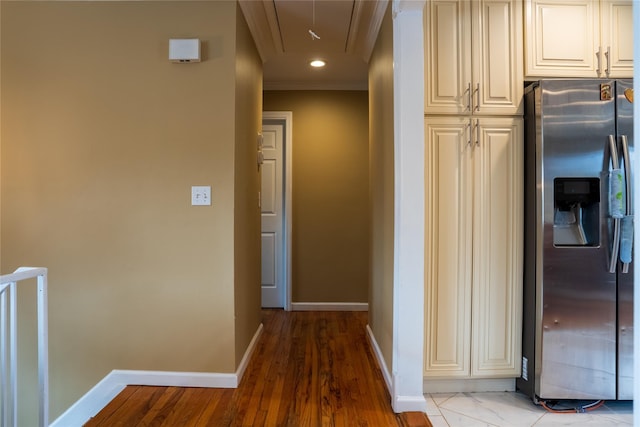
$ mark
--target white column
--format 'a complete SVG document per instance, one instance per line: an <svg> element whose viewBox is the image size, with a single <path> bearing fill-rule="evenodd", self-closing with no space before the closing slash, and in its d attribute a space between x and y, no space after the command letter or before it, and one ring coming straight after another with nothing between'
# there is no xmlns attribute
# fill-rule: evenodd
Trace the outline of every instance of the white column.
<svg viewBox="0 0 640 427"><path fill-rule="evenodd" d="M420 0L393 0L394 113L394 178L395 203L394 218L394 262L392 380L392 405L395 412L419 411L426 412L426 403L423 392L424 304L424 89L423 10L425 2Z"/></svg>

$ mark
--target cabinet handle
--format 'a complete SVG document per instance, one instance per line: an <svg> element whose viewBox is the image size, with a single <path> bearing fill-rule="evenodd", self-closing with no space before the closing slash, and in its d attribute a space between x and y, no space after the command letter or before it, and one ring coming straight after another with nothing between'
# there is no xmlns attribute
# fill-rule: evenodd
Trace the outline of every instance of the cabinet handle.
<svg viewBox="0 0 640 427"><path fill-rule="evenodd" d="M610 45L609 47L608 45L606 53L605 51L604 54L606 58L606 64L605 75L608 79L610 72Z"/></svg>
<svg viewBox="0 0 640 427"><path fill-rule="evenodd" d="M479 147L480 147L480 135L479 120L476 119L475 123L476 133L476 146Z"/></svg>
<svg viewBox="0 0 640 427"><path fill-rule="evenodd" d="M475 111L480 111L480 84L478 83L477 82L475 91L476 95L476 104L474 110Z"/></svg>
<svg viewBox="0 0 640 427"><path fill-rule="evenodd" d="M466 110L469 111L471 111L472 98L471 86L471 82L468 83L467 91L466 91L468 95L467 101L468 101Z"/></svg>
<svg viewBox="0 0 640 427"><path fill-rule="evenodd" d="M602 49L600 46L599 49L595 54L596 54L597 62L597 67L596 72L598 77L602 76L601 75L601 55Z"/></svg>
<svg viewBox="0 0 640 427"><path fill-rule="evenodd" d="M471 137L472 133L471 128L471 121L468 121L470 122L466 125L467 137L467 146L471 146Z"/></svg>

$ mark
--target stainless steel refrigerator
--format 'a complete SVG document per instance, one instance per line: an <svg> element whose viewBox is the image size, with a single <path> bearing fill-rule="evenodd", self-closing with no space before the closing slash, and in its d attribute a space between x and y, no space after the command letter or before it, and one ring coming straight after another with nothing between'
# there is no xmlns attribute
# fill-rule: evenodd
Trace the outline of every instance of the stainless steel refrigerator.
<svg viewBox="0 0 640 427"><path fill-rule="evenodd" d="M633 264L632 256L633 210L631 185L633 166L633 92L631 80L600 80L541 80L530 85L525 92L525 250L523 360L522 375L516 382L517 387L536 401L565 399L628 400L633 398Z"/></svg>

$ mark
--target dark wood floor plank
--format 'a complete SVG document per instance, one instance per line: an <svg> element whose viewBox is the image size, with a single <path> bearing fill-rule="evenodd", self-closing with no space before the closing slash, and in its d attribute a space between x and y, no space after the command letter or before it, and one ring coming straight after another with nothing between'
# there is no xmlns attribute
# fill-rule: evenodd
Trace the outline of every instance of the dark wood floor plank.
<svg viewBox="0 0 640 427"><path fill-rule="evenodd" d="M173 409L187 389L178 387L168 387L165 391L155 403L147 412L143 418L139 421L137 425L146 427L159 426L163 425L165 419L169 417Z"/></svg>
<svg viewBox="0 0 640 427"><path fill-rule="evenodd" d="M116 411L124 405L128 405L130 397L139 390L137 387L131 386L132 387L127 387L112 400L107 407L104 408L100 413L95 416L92 420L95 426L100 426L105 425L104 422L110 418Z"/></svg>
<svg viewBox="0 0 640 427"><path fill-rule="evenodd" d="M162 425L169 426L182 426L193 425L194 421L198 420L205 409L212 399L212 393L207 392L207 389L201 388L184 388L184 392L172 406L170 411L162 422Z"/></svg>
<svg viewBox="0 0 640 427"><path fill-rule="evenodd" d="M121 394L126 393L128 387L134 388L134 393L127 399L125 403L119 406L115 411L111 411L111 415L98 424L94 424L101 427L138 426L140 421L155 404L155 403L165 392L168 387L152 387L128 386ZM108 412L111 402L104 410L93 419L101 419L102 412Z"/></svg>
<svg viewBox="0 0 640 427"><path fill-rule="evenodd" d="M107 426L212 427L260 426L273 427L431 427L427 417L421 413L393 414L389 394L366 335L367 312L286 312L279 310L263 310L263 334L247 367L243 380L237 389L222 389L129 386L98 414L87 423L85 427Z"/></svg>
<svg viewBox="0 0 640 427"><path fill-rule="evenodd" d="M232 404L234 393L230 393L229 390L223 389L205 389L208 390L211 398L208 405L205 408L198 419L190 423L185 427L199 427L203 426L210 427L216 427L226 425L221 423L222 416L218 414L225 412L225 408L229 408L233 406Z"/></svg>

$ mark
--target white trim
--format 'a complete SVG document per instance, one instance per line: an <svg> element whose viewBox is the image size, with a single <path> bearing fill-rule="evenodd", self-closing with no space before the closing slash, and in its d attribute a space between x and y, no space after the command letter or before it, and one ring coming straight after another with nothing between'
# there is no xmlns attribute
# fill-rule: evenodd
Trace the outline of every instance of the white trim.
<svg viewBox="0 0 640 427"><path fill-rule="evenodd" d="M291 304L291 310L294 311L368 311L368 303L334 302L296 302Z"/></svg>
<svg viewBox="0 0 640 427"><path fill-rule="evenodd" d="M254 352L257 345L259 339L263 332L263 324L261 323L258 327L243 356L237 369L235 374L237 378L237 384L235 387L240 384L250 360Z"/></svg>
<svg viewBox="0 0 640 427"><path fill-rule="evenodd" d="M262 119L275 120L285 120L285 144L284 197L284 215L285 219L284 230L285 235L284 250L285 266L284 276L285 295L284 308L287 312L291 310L292 288L291 284L292 270L292 220L293 216L292 207L292 181L293 177L292 162L292 151L293 147L292 128L292 111L264 111Z"/></svg>
<svg viewBox="0 0 640 427"><path fill-rule="evenodd" d="M392 394L392 382L391 375L387 367L384 357L375 337L374 334L369 325L366 325L367 334L371 346L384 379L388 390L390 395Z"/></svg>
<svg viewBox="0 0 640 427"><path fill-rule="evenodd" d="M424 320L424 164L424 62L423 39L423 13L424 1L393 1L393 19L394 155L394 256L392 373L393 382L392 403L394 411L426 411L426 401L423 394Z"/></svg>
<svg viewBox="0 0 640 427"><path fill-rule="evenodd" d="M253 38L260 56L263 63L283 52L282 45L279 34L274 34L272 24L273 8L262 2L257 2L253 0L239 0L238 2Z"/></svg>
<svg viewBox="0 0 640 427"><path fill-rule="evenodd" d="M354 4L351 27L347 37L346 49L346 53L359 55L365 62L369 62L388 4L388 0L369 1L357 0Z"/></svg>
<svg viewBox="0 0 640 427"><path fill-rule="evenodd" d="M235 373L214 373L128 370L113 370L53 422L50 427L80 427L104 408L128 385L163 386L189 387L226 388L237 388L243 376L249 361L255 350L258 341L263 331L263 325L260 324L245 353Z"/></svg>
<svg viewBox="0 0 640 427"><path fill-rule="evenodd" d="M396 388L395 387L396 379L391 377L380 348L369 325L366 325L367 335L377 361L380 368L388 390L392 398L392 405L395 413L406 412L422 412L426 413L427 410L426 401L423 395L405 396L399 395L395 392Z"/></svg>
<svg viewBox="0 0 640 427"><path fill-rule="evenodd" d="M424 393L447 393L470 392L494 392L515 391L515 378L489 379L485 378L469 379L437 379L425 378L423 384Z"/></svg>
<svg viewBox="0 0 640 427"><path fill-rule="evenodd" d="M394 395L392 405L395 413L410 412L420 412L427 413L427 408L426 399L422 396L410 396Z"/></svg>
<svg viewBox="0 0 640 427"><path fill-rule="evenodd" d="M119 383L114 375L114 371L112 371L54 421L49 425L52 427L70 427L81 426L94 416L121 392L125 388L127 384Z"/></svg>

